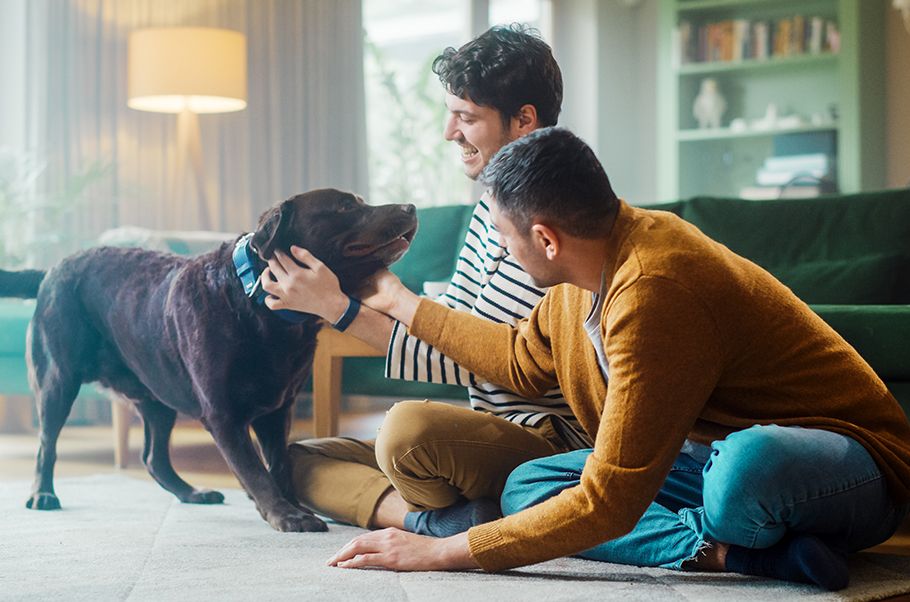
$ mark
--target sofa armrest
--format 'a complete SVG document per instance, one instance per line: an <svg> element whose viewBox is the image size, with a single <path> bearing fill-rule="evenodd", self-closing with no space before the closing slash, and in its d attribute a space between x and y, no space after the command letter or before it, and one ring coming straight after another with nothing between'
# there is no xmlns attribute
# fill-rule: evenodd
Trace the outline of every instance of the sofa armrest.
<svg viewBox="0 0 910 602"><path fill-rule="evenodd" d="M812 309L850 343L871 366L883 380L910 381L910 354L906 353L910 345L910 305L811 305Z"/></svg>

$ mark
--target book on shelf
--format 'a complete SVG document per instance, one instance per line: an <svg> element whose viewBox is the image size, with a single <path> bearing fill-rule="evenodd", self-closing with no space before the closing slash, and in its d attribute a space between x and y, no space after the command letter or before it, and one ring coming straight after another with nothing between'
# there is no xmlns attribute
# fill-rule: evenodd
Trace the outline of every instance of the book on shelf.
<svg viewBox="0 0 910 602"><path fill-rule="evenodd" d="M763 167L758 170L756 177L756 183L765 186L772 186L785 185L797 179L821 180L830 176L829 170L825 169L797 169L773 170Z"/></svg>
<svg viewBox="0 0 910 602"><path fill-rule="evenodd" d="M730 19L711 22L694 22L686 19L680 20L674 32L674 42L678 64L713 62L732 62L744 60L759 60L768 58L839 51L840 39L837 23L819 16L809 16L798 14L791 17L769 20Z"/></svg>
<svg viewBox="0 0 910 602"><path fill-rule="evenodd" d="M831 168L833 164L833 157L824 153L809 153L805 154L797 154L781 156L775 156L767 157L764 161L764 167L769 170L777 171L806 169L811 170L827 170Z"/></svg>
<svg viewBox="0 0 910 602"><path fill-rule="evenodd" d="M834 168L833 157L824 153L806 153L767 157L756 173L756 184L763 186L783 186L800 180L814 182L832 179Z"/></svg>
<svg viewBox="0 0 910 602"><path fill-rule="evenodd" d="M773 56L786 56L790 54L791 36L791 19L782 19L776 22L774 29Z"/></svg>
<svg viewBox="0 0 910 602"><path fill-rule="evenodd" d="M823 48L824 33L825 23L823 18L815 16L810 19L808 46L808 51L812 54L817 54L822 52Z"/></svg>
<svg viewBox="0 0 910 602"><path fill-rule="evenodd" d="M803 15L795 15L791 21L791 28L788 49L788 54L803 54L807 52L805 42L808 37L805 30L807 21Z"/></svg>

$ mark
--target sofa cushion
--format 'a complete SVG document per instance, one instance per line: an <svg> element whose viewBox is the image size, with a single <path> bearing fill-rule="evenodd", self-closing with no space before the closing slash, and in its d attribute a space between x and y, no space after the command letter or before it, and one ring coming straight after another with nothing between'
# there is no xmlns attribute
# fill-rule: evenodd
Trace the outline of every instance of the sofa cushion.
<svg viewBox="0 0 910 602"><path fill-rule="evenodd" d="M895 271L894 295L886 303L910 303L910 228L910 188L871 193L793 200L765 201L759 202L728 198L695 197L686 202L680 215L712 238L724 244L737 253L767 268L780 268L808 262L850 260L859 257L882 256L899 256L904 258Z"/></svg>
<svg viewBox="0 0 910 602"><path fill-rule="evenodd" d="M905 260L901 255L870 255L850 259L809 261L797 264L780 266L768 270L804 301L811 304L889 304L894 298L898 271Z"/></svg>
<svg viewBox="0 0 910 602"><path fill-rule="evenodd" d="M450 205L418 209L418 231L409 251L403 258L391 267L391 271L399 276L404 285L415 292L421 293L424 281L436 281L448 279L454 271L457 255L461 248L475 205Z"/></svg>
<svg viewBox="0 0 910 602"><path fill-rule="evenodd" d="M30 395L31 393L27 376L27 370L24 355L24 350L20 350L22 353L21 357L14 357L10 355L0 355L0 395Z"/></svg>
<svg viewBox="0 0 910 602"><path fill-rule="evenodd" d="M910 341L910 306L902 305L813 305L812 309L858 351L884 381L910 381L910 356L907 352Z"/></svg>
<svg viewBox="0 0 910 602"><path fill-rule="evenodd" d="M35 304L34 300L0 299L0 356L12 356L24 360L25 341L27 326L34 312Z"/></svg>

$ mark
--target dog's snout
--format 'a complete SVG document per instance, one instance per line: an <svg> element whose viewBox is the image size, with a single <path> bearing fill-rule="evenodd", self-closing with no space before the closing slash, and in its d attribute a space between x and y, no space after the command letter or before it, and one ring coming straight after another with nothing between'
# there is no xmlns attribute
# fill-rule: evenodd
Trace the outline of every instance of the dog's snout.
<svg viewBox="0 0 910 602"><path fill-rule="evenodd" d="M416 213L416 206L412 204L403 204L401 205L400 206L401 210L405 212L406 214L413 215Z"/></svg>

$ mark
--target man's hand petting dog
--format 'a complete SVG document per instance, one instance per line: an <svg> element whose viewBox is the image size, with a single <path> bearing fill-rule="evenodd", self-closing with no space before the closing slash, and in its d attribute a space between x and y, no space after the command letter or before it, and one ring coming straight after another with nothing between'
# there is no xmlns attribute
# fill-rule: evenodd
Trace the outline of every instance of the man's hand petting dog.
<svg viewBox="0 0 910 602"><path fill-rule="evenodd" d="M341 289L338 278L326 265L305 249L293 245L290 250L293 258L278 250L268 262L268 266L261 274L261 285L269 295L265 301L266 306L273 310L287 309L313 314L332 322L343 314L348 305L348 297Z"/></svg>
<svg viewBox="0 0 910 602"><path fill-rule="evenodd" d="M293 257L277 251L261 277L263 289L271 295L266 299L266 305L272 310L285 309L300 311L317 315L330 322L336 321L344 312L348 304L348 297L341 289L337 278L326 265L305 249L293 245L290 250ZM373 309L397 319L409 327L420 298L403 285L398 277L387 269L381 269L367 279L358 294L362 302Z"/></svg>

